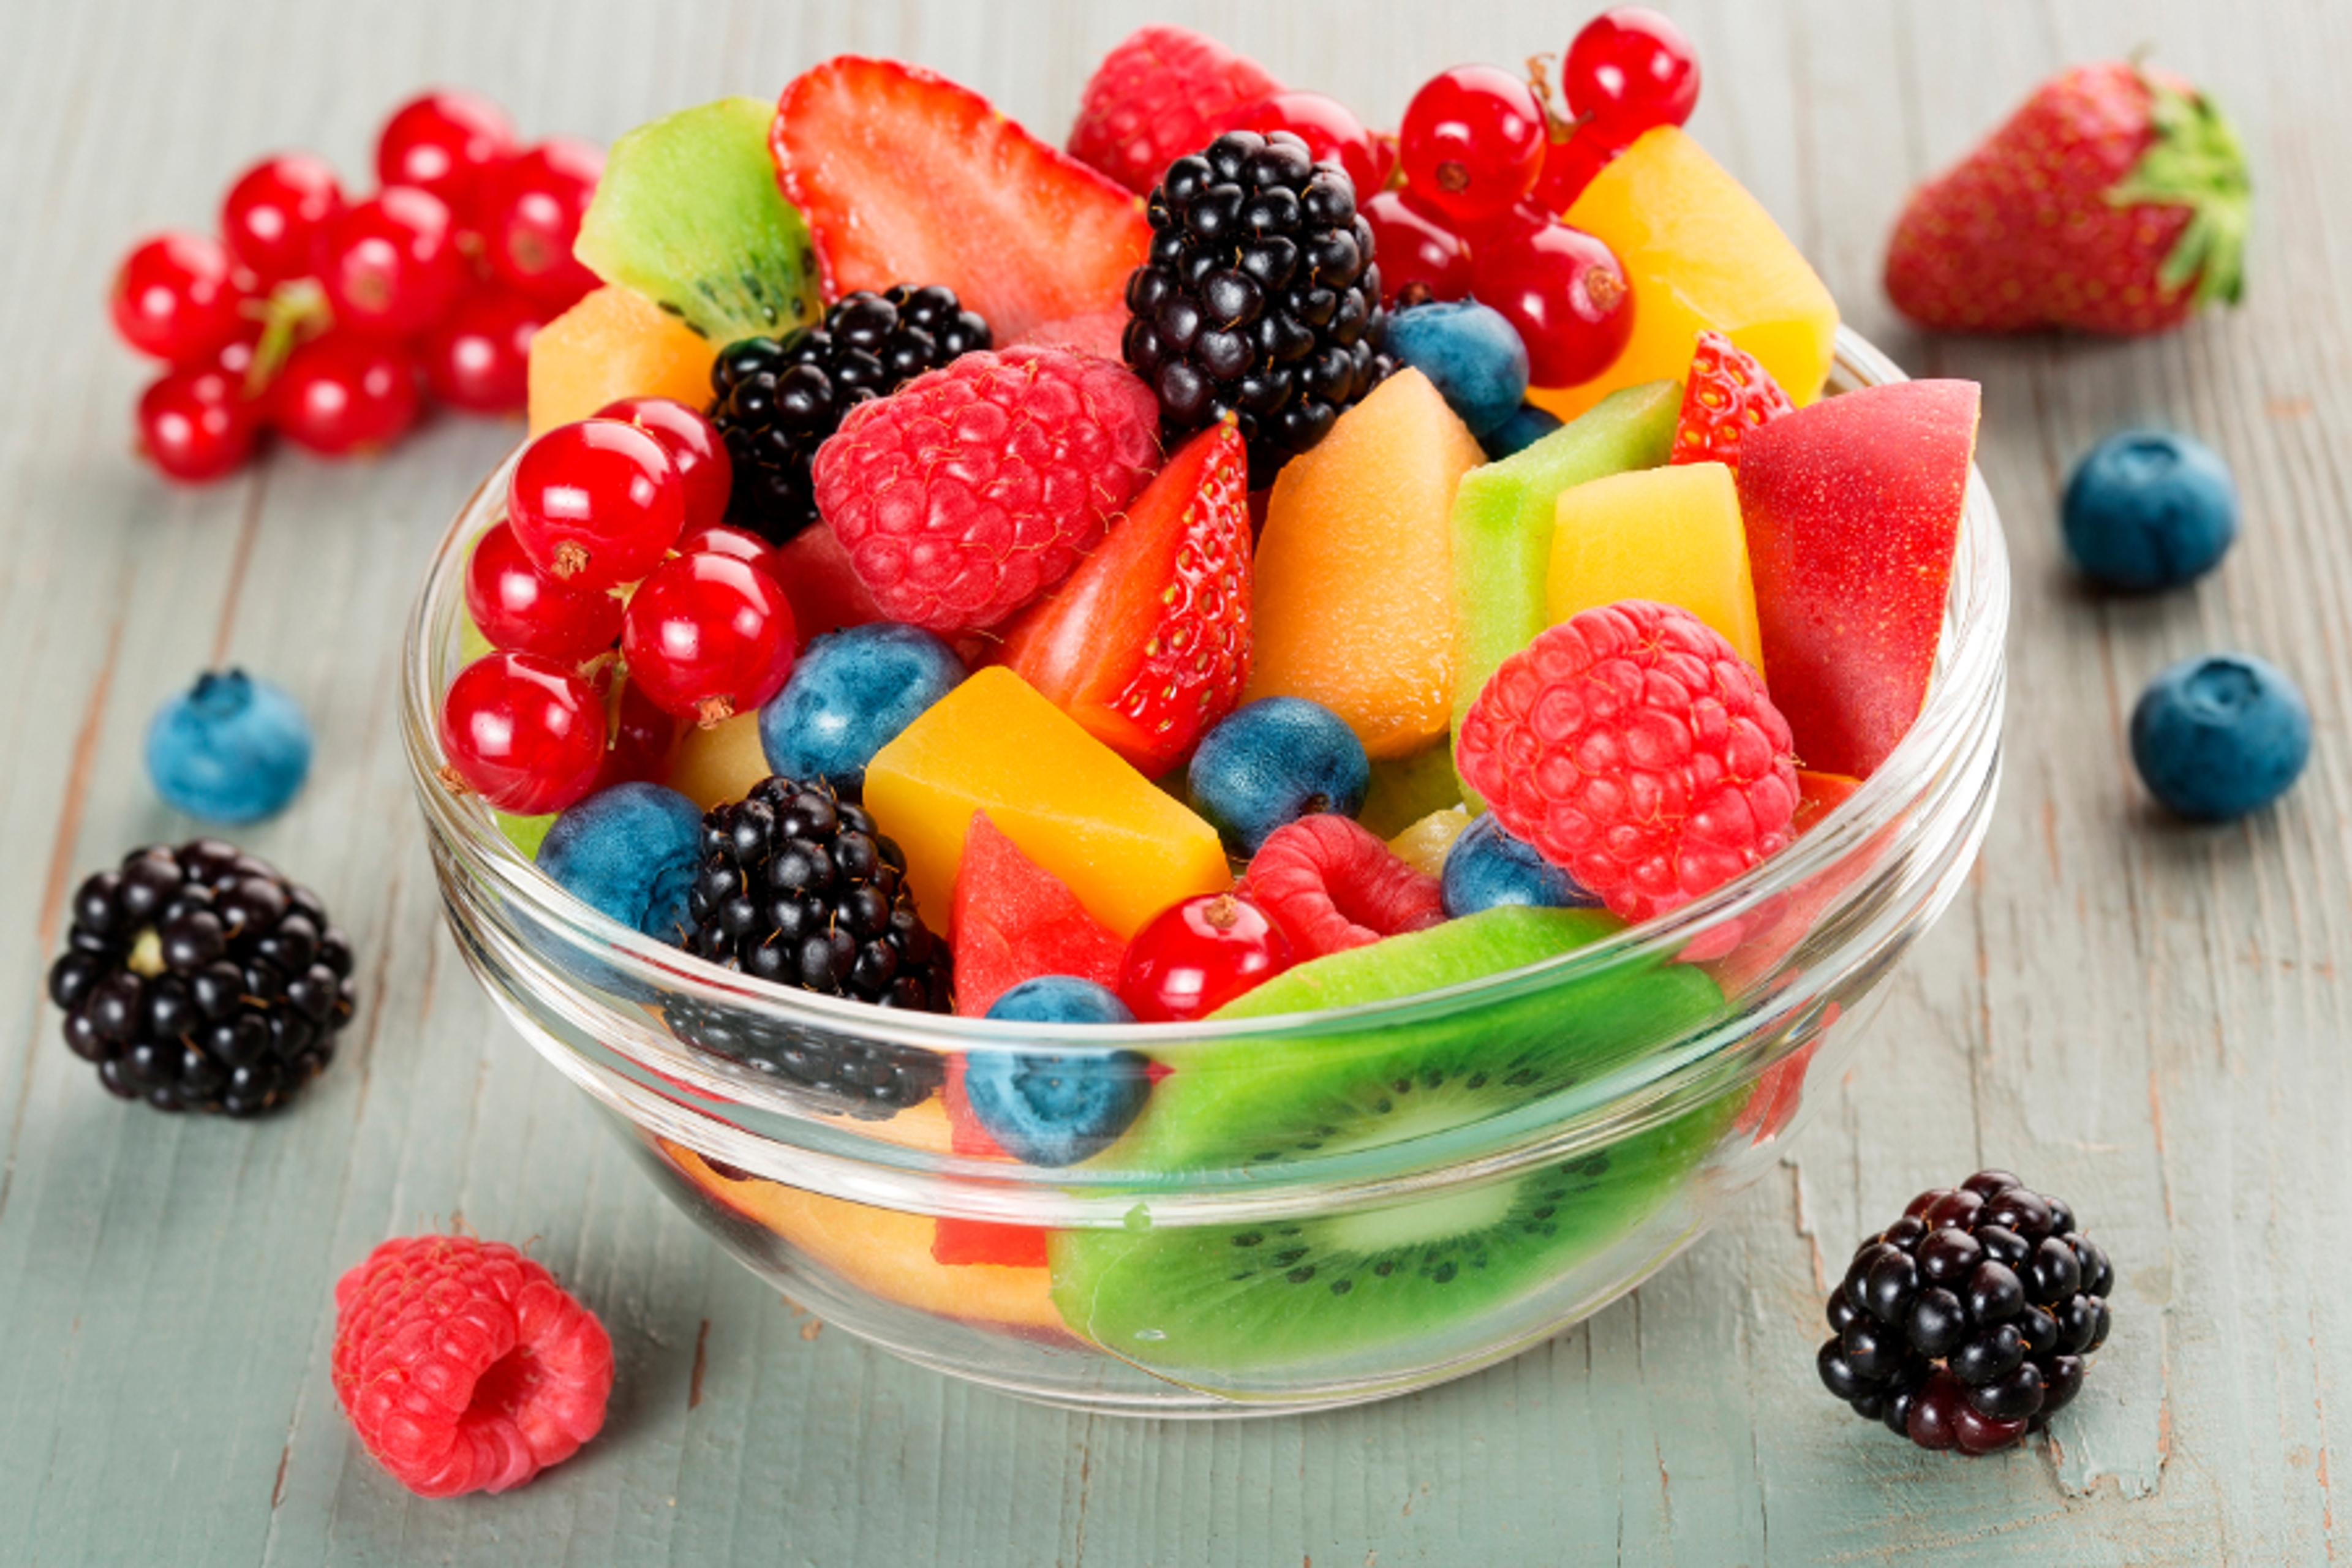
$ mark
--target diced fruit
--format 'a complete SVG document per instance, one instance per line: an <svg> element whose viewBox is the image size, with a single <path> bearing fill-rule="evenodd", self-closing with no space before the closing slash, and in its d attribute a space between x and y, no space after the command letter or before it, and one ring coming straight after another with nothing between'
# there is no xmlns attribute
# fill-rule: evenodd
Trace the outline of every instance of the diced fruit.
<svg viewBox="0 0 2352 1568"><path fill-rule="evenodd" d="M667 783L703 811L745 797L753 786L772 773L764 757L756 711L744 711L713 727L688 725Z"/></svg>
<svg viewBox="0 0 2352 1568"><path fill-rule="evenodd" d="M1764 674L1746 538L1732 471L1720 463L1701 463L1622 473L1589 481L1562 492L1558 502L1548 580L1548 616L1557 625L1583 610L1625 599L1652 599L1681 606L1722 635L1744 661Z"/></svg>
<svg viewBox="0 0 2352 1568"><path fill-rule="evenodd" d="M1411 754L1444 735L1451 719L1455 668L1450 521L1457 483L1485 460L1477 443L1425 375L1409 368L1392 376L1340 417L1322 444L1286 464L1275 487L1258 551L1255 661L1244 700L1286 694L1320 702L1348 721L1373 759Z"/></svg>
<svg viewBox="0 0 2352 1568"><path fill-rule="evenodd" d="M1533 847L1506 831L1493 815L1482 815L1454 839L1445 859L1442 880L1444 913L1457 920L1496 906L1514 905L1539 908L1592 908L1601 901L1565 871L1549 863Z"/></svg>
<svg viewBox="0 0 2352 1568"><path fill-rule="evenodd" d="M1789 719L1799 754L1810 767L1866 778L1906 733L1923 703L1941 627L1978 421L1979 387L1965 381L1916 381L1865 388L1799 411L1751 432L1743 444L1738 489L1756 587L1763 650L1775 703Z"/></svg>
<svg viewBox="0 0 2352 1568"><path fill-rule="evenodd" d="M1442 742L1409 757L1386 759L1371 766L1370 782L1361 807L1352 815L1374 834L1391 837L1438 809L1460 804L1463 792L1453 764L1450 748Z"/></svg>
<svg viewBox="0 0 2352 1568"><path fill-rule="evenodd" d="M1451 514L1452 607L1456 631L1457 669L1449 720L1454 731L1495 669L1551 624L1548 605L1548 581L1558 500L1563 491L1610 474L1660 467L1670 455L1680 393L1670 381L1624 389L1510 458L1474 470L1463 479Z"/></svg>
<svg viewBox="0 0 2352 1568"><path fill-rule="evenodd" d="M1008 669L984 668L932 707L876 756L866 772L866 803L907 852L910 881L925 909L948 909L971 816L980 810L1031 858L1066 881L1090 913L1124 939L1156 913L1191 894L1220 890L1231 880L1216 830L1152 784Z"/></svg>
<svg viewBox="0 0 2352 1568"><path fill-rule="evenodd" d="M1370 766L1352 731L1330 710L1306 700L1276 697L1248 704L1210 732L1192 758L1186 773L1186 794L1196 810L1217 828L1231 853L1253 856L1276 830L1304 816L1328 813L1351 818L1361 808L1370 779Z"/></svg>
<svg viewBox="0 0 2352 1568"><path fill-rule="evenodd" d="M1047 1266L1047 1231L1041 1227L950 1215L939 1216L931 1245L932 1259L945 1266L985 1265L1041 1269ZM992 1159L1012 1158L977 1120L962 1089L965 1058L957 1054L948 1058L946 1080L940 1098L952 1153ZM959 993L961 978L959 958Z"/></svg>
<svg viewBox="0 0 2352 1568"><path fill-rule="evenodd" d="M1187 1022L1202 1017L1288 968L1295 958L1287 935L1253 899L1241 892L1223 892L1191 897L1161 912L1135 934L1123 959L1118 990L1120 999L1142 1022Z"/></svg>
<svg viewBox="0 0 2352 1568"><path fill-rule="evenodd" d="M1685 396L1675 435L1674 464L1718 462L1736 469L1741 440L1747 432L1792 410L1794 405L1762 365L1717 331L1700 332L1685 377Z"/></svg>
<svg viewBox="0 0 2352 1568"><path fill-rule="evenodd" d="M975 1046L964 1055L961 1084L975 1121L1007 1152L1024 1163L1050 1167L1070 1166L1092 1156L1121 1135L1141 1110L1150 1092L1150 1061L1131 1049L1091 1048L1075 1042L1060 1049L1010 1050ZM1001 995L985 1015L994 1020L1054 1025L1122 1025L1136 1021L1127 1006L1108 988L1093 981L1049 973L1023 982Z"/></svg>
<svg viewBox="0 0 2352 1568"><path fill-rule="evenodd" d="M1275 831L1252 858L1244 885L1289 939L1294 956L1300 962L1372 943L1381 938L1432 927L1445 919L1437 880L1398 859L1382 841L1349 818L1327 813L1300 818Z"/></svg>
<svg viewBox="0 0 2352 1568"><path fill-rule="evenodd" d="M1181 26L1152 23L1127 36L1106 55L1086 84L1067 148L1070 156L1138 194L1148 193L1171 161L1206 144L1240 110L1280 91L1280 85L1260 67L1212 38Z"/></svg>
<svg viewBox="0 0 2352 1568"><path fill-rule="evenodd" d="M1799 801L1792 819L1791 833L1801 837L1843 804L1860 785L1861 780L1845 775L1822 773L1800 768L1798 772Z"/></svg>
<svg viewBox="0 0 2352 1568"><path fill-rule="evenodd" d="M1440 878L1453 845L1475 820L1465 805L1456 805L1430 813L1388 840L1391 853L1423 874Z"/></svg>
<svg viewBox="0 0 2352 1568"><path fill-rule="evenodd" d="M779 192L768 150L770 109L757 99L729 97L636 127L612 145L603 177L579 228L576 257L607 282L633 289L699 334L714 348L756 335L777 336L817 318L820 299L808 226Z"/></svg>
<svg viewBox="0 0 2352 1568"><path fill-rule="evenodd" d="M955 885L950 928L956 981L955 1010L961 1016L983 1016L1000 995L1023 982L1048 973L1074 977L1108 987L1116 984L1126 943L1086 911L1066 883L1033 862L982 814L976 814L970 826Z"/></svg>
<svg viewBox="0 0 2352 1568"><path fill-rule="evenodd" d="M642 395L667 397L698 406L708 398L715 347L634 290L612 285L592 293L536 332L530 342L529 426L534 436L588 417L617 399Z"/></svg>
<svg viewBox="0 0 2352 1568"><path fill-rule="evenodd" d="M987 321L1001 342L1015 342L1037 323L1118 305L1130 272L1144 260L1150 236L1137 195L1039 141L971 91L918 66L843 55L806 71L785 88L772 121L771 146L785 195L808 217L829 296L909 281L944 284Z"/></svg>
<svg viewBox="0 0 2352 1568"><path fill-rule="evenodd" d="M1664 125L1647 132L1594 178L1566 214L1567 222L1605 242L1622 263L1635 300L1633 338L1607 373L1580 387L1531 391L1530 399L1567 418L1619 387L1683 375L1696 332L1716 328L1758 359L1799 405L1818 397L1831 363L1838 311L1824 285L1760 205L1682 130Z"/></svg>
<svg viewBox="0 0 2352 1568"><path fill-rule="evenodd" d="M950 647L928 631L894 623L881 623L828 635L809 643L782 689L761 709L761 736L769 764L775 773L804 780L823 780L854 799L860 793L866 766L876 752L966 677L966 668Z"/></svg>
<svg viewBox="0 0 2352 1568"><path fill-rule="evenodd" d="M1231 424L1221 424L1181 447L1065 583L1012 623L1000 659L1149 777L1173 767L1237 702L1251 659L1252 560L1247 466L1240 435Z"/></svg>

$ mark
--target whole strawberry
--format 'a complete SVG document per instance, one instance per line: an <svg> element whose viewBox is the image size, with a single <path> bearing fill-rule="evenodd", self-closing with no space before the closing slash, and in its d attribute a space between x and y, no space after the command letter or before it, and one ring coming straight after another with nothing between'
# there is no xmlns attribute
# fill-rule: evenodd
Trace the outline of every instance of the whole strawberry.
<svg viewBox="0 0 2352 1568"><path fill-rule="evenodd" d="M1885 284L1896 308L1924 326L1948 331L2010 332L2055 327L2118 336L2168 331L2210 300L2238 300L2251 194L2244 156L2231 125L2200 92L2179 78L2121 61L2074 67L2042 85L2010 120L1952 169L1913 193L1890 241Z"/></svg>

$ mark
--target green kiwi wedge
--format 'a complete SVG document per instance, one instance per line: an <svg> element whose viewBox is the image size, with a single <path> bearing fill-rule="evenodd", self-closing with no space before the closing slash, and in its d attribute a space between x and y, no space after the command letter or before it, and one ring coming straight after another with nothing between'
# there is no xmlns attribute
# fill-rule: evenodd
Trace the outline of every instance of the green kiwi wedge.
<svg viewBox="0 0 2352 1568"><path fill-rule="evenodd" d="M757 99L730 97L638 126L614 142L575 243L575 256L602 279L644 295L706 338L722 346L752 336L782 336L821 314L817 264L805 222L780 193L768 139L773 106Z"/></svg>
<svg viewBox="0 0 2352 1568"><path fill-rule="evenodd" d="M1477 1346L1482 1321L1632 1235L1672 1197L1737 1114L1745 1089L1613 1143L1486 1184L1360 1211L1255 1224L1061 1231L1051 1238L1052 1297L1072 1330L1140 1366L1196 1385L1394 1352L1398 1345ZM1282 1164L1444 1131L1517 1108L1703 1026L1724 1005L1720 991L1696 968L1643 960L1616 965L1525 995L1397 1024L1171 1052L1142 1118L1101 1162L1171 1175L1242 1163L1275 1173ZM1618 924L1597 911L1502 909L1301 965L1230 1005L1219 1016L1255 1016L1402 996L1520 965L1598 939Z"/></svg>

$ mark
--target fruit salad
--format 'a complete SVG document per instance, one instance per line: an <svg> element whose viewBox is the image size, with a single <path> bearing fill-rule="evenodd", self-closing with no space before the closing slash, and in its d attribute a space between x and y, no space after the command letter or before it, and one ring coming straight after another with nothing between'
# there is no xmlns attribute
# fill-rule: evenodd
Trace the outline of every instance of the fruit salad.
<svg viewBox="0 0 2352 1568"><path fill-rule="evenodd" d="M811 1116L968 1167L1174 1193L1235 1168L1269 1179L1522 1116L1700 1037L1769 981L1834 878L1673 945L1619 944L1624 956L1561 969L1580 951L1664 920L1780 856L1869 780L1900 745L1928 697L1960 535L1978 389L1895 381L1824 398L1835 306L1764 210L1683 129L1699 89L1689 45L1639 7L1597 17L1565 54L1555 83L1480 65L1434 76L1390 136L1211 40L1150 26L1119 43L1089 82L1065 148L1000 115L979 94L916 65L844 56L785 86L690 109L620 139L579 226L576 257L603 281L533 340L530 437L464 567L466 664L438 696L442 787L479 801L540 873L625 930L680 950L766 1000L751 1009L634 994L629 1004L685 1056ZM1727 1138L1760 1144L1791 1114L1831 1003L1768 1082L1660 1101L1597 1146L1517 1166L1479 1186L1289 1224L1021 1223L914 1213L805 1188L663 1136L661 1167L713 1219L800 1269L943 1321L1097 1349L1221 1393L1398 1347L1465 1365L1495 1340L1474 1326L1613 1257L1622 1289L1674 1204ZM980 1020L952 1049L894 1043L891 1016Z"/></svg>

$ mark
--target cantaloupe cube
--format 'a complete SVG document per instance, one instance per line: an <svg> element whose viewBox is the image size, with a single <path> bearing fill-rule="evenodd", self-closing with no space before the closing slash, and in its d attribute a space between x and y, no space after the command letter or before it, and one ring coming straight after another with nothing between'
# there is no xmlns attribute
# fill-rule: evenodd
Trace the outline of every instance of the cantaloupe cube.
<svg viewBox="0 0 2352 1568"><path fill-rule="evenodd" d="M717 347L633 290L614 284L593 291L532 336L529 364L529 428L533 437L553 427L593 416L599 409L620 398L642 395L669 397L700 409L711 399L710 375Z"/></svg>
<svg viewBox="0 0 2352 1568"><path fill-rule="evenodd" d="M1831 363L1838 313L1828 289L1763 207L1687 134L1669 125L1647 132L1590 182L1563 219L1605 241L1623 264L1636 310L1631 341L1615 363L1592 382L1570 389L1532 389L1528 398L1563 418L1570 418L1618 387L1685 375L1697 331L1714 327L1758 359L1800 406L1818 397Z"/></svg>
<svg viewBox="0 0 2352 1568"><path fill-rule="evenodd" d="M866 773L864 803L905 853L919 907L935 928L946 921L971 816L979 810L1033 861L1066 883L1089 913L1125 940L1157 913L1189 896L1224 889L1232 880L1223 849L1214 828L1134 769L1007 668L985 668L931 707L875 756Z"/></svg>
<svg viewBox="0 0 2352 1568"><path fill-rule="evenodd" d="M1729 468L1721 463L1697 463L1628 472L1592 480L1568 489L1558 498L1548 580L1548 609L1555 626L1583 610L1630 597L1678 605L1719 633L1752 668L1764 671L1757 608L1736 484Z"/></svg>

